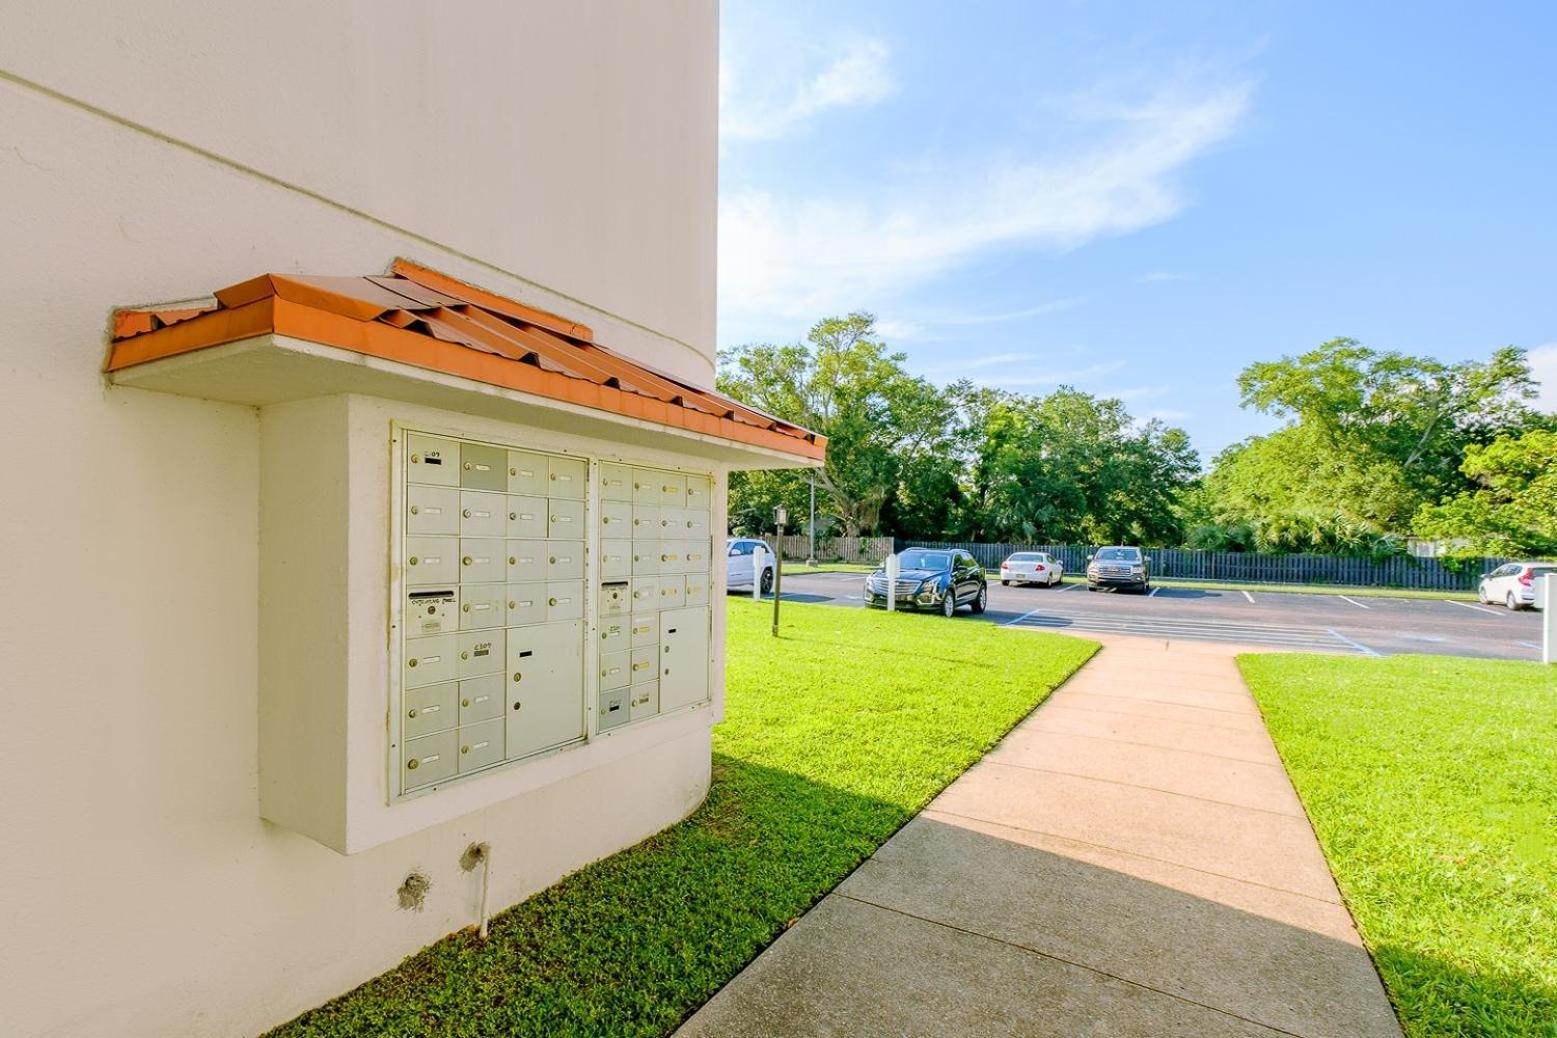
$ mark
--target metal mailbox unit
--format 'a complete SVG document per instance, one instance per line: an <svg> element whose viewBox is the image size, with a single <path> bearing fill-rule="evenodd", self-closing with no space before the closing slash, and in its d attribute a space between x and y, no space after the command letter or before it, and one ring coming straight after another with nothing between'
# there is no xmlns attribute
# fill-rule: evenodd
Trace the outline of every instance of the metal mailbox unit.
<svg viewBox="0 0 1557 1038"><path fill-rule="evenodd" d="M394 485L401 491L394 513L392 578L399 583L391 625L399 659L392 673L389 743L392 800L423 793L478 773L586 741L591 735L709 700L709 585L712 476L598 461L597 491L591 496L591 457L538 451L405 428L394 434ZM585 657L598 662L592 678ZM597 650L587 653L592 631Z"/></svg>

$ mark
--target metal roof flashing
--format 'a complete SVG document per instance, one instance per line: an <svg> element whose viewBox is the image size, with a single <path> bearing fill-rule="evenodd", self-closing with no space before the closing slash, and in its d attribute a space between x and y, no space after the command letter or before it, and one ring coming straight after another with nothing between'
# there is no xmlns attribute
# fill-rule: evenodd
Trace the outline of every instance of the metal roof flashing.
<svg viewBox="0 0 1557 1038"><path fill-rule="evenodd" d="M369 395L556 428L590 428L593 434L689 452L746 469L819 466L825 454L826 438L629 359L595 342L591 328L400 260L391 276L325 277L268 274L219 290L213 307L117 311L106 370L111 383L253 405L347 393Z"/></svg>

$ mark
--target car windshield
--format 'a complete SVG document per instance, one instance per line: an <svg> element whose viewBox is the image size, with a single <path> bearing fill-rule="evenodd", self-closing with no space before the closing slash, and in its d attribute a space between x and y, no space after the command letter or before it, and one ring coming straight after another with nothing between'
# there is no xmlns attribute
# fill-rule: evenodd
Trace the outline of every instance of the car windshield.
<svg viewBox="0 0 1557 1038"><path fill-rule="evenodd" d="M1010 556L1007 561L1012 562L1036 562L1042 560L1042 556L1036 553L1015 553Z"/></svg>
<svg viewBox="0 0 1557 1038"><path fill-rule="evenodd" d="M1098 550L1096 558L1101 561L1122 561L1135 562L1140 560L1140 553L1137 548L1111 547Z"/></svg>
<svg viewBox="0 0 1557 1038"><path fill-rule="evenodd" d="M900 556L900 568L904 570L917 569L940 571L949 570L951 565L951 556L948 552L932 551L905 551Z"/></svg>

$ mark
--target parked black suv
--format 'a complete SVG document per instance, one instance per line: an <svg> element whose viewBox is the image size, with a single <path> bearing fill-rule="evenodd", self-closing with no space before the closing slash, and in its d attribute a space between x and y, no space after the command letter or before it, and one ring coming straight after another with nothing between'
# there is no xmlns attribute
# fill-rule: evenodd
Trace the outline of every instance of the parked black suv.
<svg viewBox="0 0 1557 1038"><path fill-rule="evenodd" d="M1112 587L1132 589L1142 593L1149 591L1149 562L1140 548L1132 546L1112 546L1099 548L1096 553L1088 558L1087 573L1088 591L1094 591L1101 587Z"/></svg>
<svg viewBox="0 0 1557 1038"><path fill-rule="evenodd" d="M953 616L958 606L967 604L975 615L984 612L987 606L988 592L985 572L969 552L950 549L908 549L899 554L900 569L895 594L898 608L937 609L946 617ZM886 607L887 593L885 564L865 578L865 601L868 606Z"/></svg>

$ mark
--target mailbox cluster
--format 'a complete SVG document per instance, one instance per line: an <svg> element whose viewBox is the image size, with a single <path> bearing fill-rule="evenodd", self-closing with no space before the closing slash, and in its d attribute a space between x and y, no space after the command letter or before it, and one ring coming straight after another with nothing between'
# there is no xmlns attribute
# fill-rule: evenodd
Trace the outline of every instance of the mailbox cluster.
<svg viewBox="0 0 1557 1038"><path fill-rule="evenodd" d="M706 476L604 463L599 466L600 593L599 597L600 669L598 727L603 730L708 699L708 667L711 480Z"/></svg>
<svg viewBox="0 0 1557 1038"><path fill-rule="evenodd" d="M404 591L397 616L402 648L398 696L398 793L403 794L586 738L586 697L598 693L598 731L708 698L710 479L702 476L599 463L598 530L589 521L590 460L408 431L403 442L403 516L398 546ZM586 632L591 625L599 629L599 682L586 681ZM596 617L586 616L586 581L600 582Z"/></svg>

